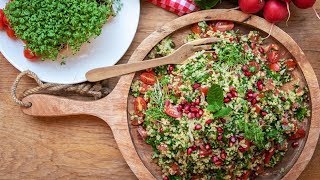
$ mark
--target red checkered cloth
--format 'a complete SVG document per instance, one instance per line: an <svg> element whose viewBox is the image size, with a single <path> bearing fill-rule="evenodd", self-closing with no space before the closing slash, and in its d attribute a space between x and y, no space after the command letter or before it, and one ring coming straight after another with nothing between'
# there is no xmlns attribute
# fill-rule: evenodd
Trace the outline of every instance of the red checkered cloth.
<svg viewBox="0 0 320 180"><path fill-rule="evenodd" d="M198 7L194 4L193 0L147 0L150 2L165 9L174 13L180 16L184 15L192 12L198 10Z"/></svg>

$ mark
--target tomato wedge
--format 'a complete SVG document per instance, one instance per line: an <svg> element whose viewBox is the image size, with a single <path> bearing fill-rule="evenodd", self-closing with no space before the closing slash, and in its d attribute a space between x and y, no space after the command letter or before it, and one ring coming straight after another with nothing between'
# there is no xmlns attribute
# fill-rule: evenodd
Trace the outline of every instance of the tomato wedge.
<svg viewBox="0 0 320 180"><path fill-rule="evenodd" d="M134 107L135 113L139 116L143 116L143 111L145 111L147 107L146 101L141 97L137 97L134 102Z"/></svg>
<svg viewBox="0 0 320 180"><path fill-rule="evenodd" d="M12 39L16 40L17 38L14 31L10 26L6 26L5 30L6 30L7 35Z"/></svg>
<svg viewBox="0 0 320 180"><path fill-rule="evenodd" d="M3 17L5 16L3 11L4 10L0 9L0 30L4 30L5 26L5 25L3 21Z"/></svg>
<svg viewBox="0 0 320 180"><path fill-rule="evenodd" d="M24 52L24 56L31 61L34 61L38 59L39 57L29 49L25 49Z"/></svg>
<svg viewBox="0 0 320 180"><path fill-rule="evenodd" d="M194 24L193 24L191 28L191 31L196 34L201 34L202 32L201 28L199 27L198 23Z"/></svg>
<svg viewBox="0 0 320 180"><path fill-rule="evenodd" d="M277 72L280 71L280 65L277 63L274 63L270 64L269 68L273 71Z"/></svg>
<svg viewBox="0 0 320 180"><path fill-rule="evenodd" d="M292 71L296 68L297 64L293 59L288 59L285 63L289 71Z"/></svg>
<svg viewBox="0 0 320 180"><path fill-rule="evenodd" d="M177 107L170 105L166 106L165 107L165 113L169 116L175 118L180 118L182 115L182 113L177 110Z"/></svg>
<svg viewBox="0 0 320 180"><path fill-rule="evenodd" d="M210 88L207 87L200 87L200 91L206 96L208 92L208 90Z"/></svg>
<svg viewBox="0 0 320 180"><path fill-rule="evenodd" d="M9 22L5 15L3 13L2 22L3 22L5 26L10 26L9 23Z"/></svg>
<svg viewBox="0 0 320 180"><path fill-rule="evenodd" d="M149 72L145 72L140 75L140 80L144 83L150 85L154 85L156 81L155 75L153 73Z"/></svg>
<svg viewBox="0 0 320 180"><path fill-rule="evenodd" d="M280 57L278 52L276 51L271 51L267 53L267 58L270 63L277 63L279 61Z"/></svg>
<svg viewBox="0 0 320 180"><path fill-rule="evenodd" d="M302 138L304 138L306 133L305 130L300 128L300 129L297 130L297 132L289 137L290 140L296 140Z"/></svg>
<svg viewBox="0 0 320 180"><path fill-rule="evenodd" d="M275 152L275 148L272 148L268 151L266 151L264 161L265 164L269 164L271 159Z"/></svg>
<svg viewBox="0 0 320 180"><path fill-rule="evenodd" d="M215 26L217 30L221 31L222 32L226 31L231 30L234 28L234 23L230 21L220 21L218 22L217 22Z"/></svg>

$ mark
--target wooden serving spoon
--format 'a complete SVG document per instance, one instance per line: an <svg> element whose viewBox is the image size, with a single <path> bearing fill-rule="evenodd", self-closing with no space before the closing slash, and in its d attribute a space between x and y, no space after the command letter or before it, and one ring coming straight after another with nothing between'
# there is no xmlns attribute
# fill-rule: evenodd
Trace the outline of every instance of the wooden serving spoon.
<svg viewBox="0 0 320 180"><path fill-rule="evenodd" d="M204 38L187 43L183 45L171 54L167 56L140 62L125 64L118 65L100 68L94 69L87 72L86 75L87 80L91 82L95 82L110 78L127 74L150 68L152 68L163 65L172 64L181 64L189 57L197 51L208 50L212 49L212 43L220 41L220 39L216 38Z"/></svg>

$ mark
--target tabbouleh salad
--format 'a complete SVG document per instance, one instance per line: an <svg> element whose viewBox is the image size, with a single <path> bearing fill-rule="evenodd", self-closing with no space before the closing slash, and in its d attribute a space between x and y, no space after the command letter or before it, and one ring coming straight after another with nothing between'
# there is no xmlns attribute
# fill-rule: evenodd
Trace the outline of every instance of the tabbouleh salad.
<svg viewBox="0 0 320 180"><path fill-rule="evenodd" d="M307 87L302 86L299 80L293 74L297 64L293 59L281 58L281 53L277 44L266 44L257 31L251 31L247 34L243 34L238 30L234 30L233 22L201 22L192 26L192 33L187 37L187 41L207 37L213 37L222 38L220 42L212 45L212 52L197 52L182 65L169 65L147 70L132 84L131 92L134 97L134 112L130 112L132 124L138 126L138 131L145 142L152 146L154 153L152 157L162 169L163 179L243 179L254 178L263 173L265 168L273 167L282 159L290 145L294 148L299 147L299 139L306 137L302 124L310 115L308 93ZM173 52L174 44L170 38L166 38L152 50L150 57L164 56Z"/></svg>

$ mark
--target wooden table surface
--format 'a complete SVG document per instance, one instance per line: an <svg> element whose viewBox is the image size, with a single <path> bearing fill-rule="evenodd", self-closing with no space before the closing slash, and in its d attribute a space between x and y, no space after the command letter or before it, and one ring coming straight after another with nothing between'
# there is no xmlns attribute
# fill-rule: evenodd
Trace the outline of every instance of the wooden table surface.
<svg viewBox="0 0 320 180"><path fill-rule="evenodd" d="M0 53L0 161L0 179L113 179L137 179L127 165L118 149L110 129L107 124L97 118L89 116L55 117L57 118L40 118L27 116L23 114L18 106L13 103L9 91L14 80L19 73L14 67L10 65L4 57ZM292 36L304 51L308 59L312 64L319 80L320 78L320 20L316 19L312 9L306 10L299 10L292 6L292 15L288 25L280 24L279 26ZM120 62L126 62L139 43L152 32L165 23L177 17L177 16L154 6L144 1L141 1L141 18L137 34L129 50ZM300 179L320 179L320 143L318 143L317 149L310 163L300 177ZM20 89L25 89L35 86L34 81L27 79L21 83ZM318 1L315 7L320 11L320 1Z"/></svg>

